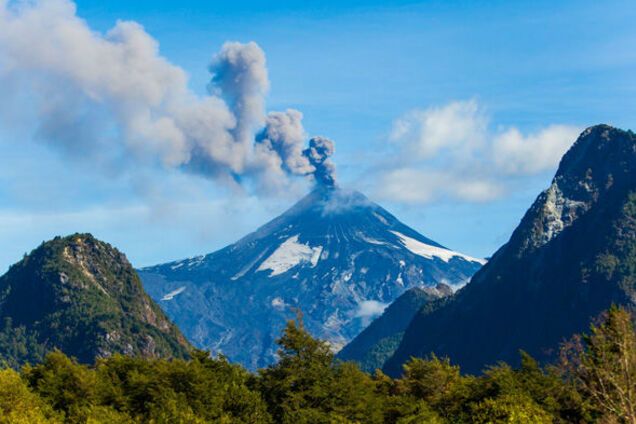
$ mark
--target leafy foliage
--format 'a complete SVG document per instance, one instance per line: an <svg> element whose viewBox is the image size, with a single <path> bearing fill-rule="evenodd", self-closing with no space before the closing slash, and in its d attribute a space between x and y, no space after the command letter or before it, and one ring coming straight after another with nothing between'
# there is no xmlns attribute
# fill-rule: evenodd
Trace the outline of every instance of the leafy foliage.
<svg viewBox="0 0 636 424"><path fill-rule="evenodd" d="M260 375L259 388L268 404L274 421L280 423L298 423L365 422L382 422L381 410L378 406L382 403L375 393L375 384L369 376L350 363L333 362L333 355L325 342L313 339L303 328L301 319L296 323L290 320L282 336L278 341L281 347L279 353L280 359L278 363L261 371Z"/></svg>
<svg viewBox="0 0 636 424"><path fill-rule="evenodd" d="M58 422L53 410L39 397L29 389L18 373L12 369L0 370L0 424L34 424Z"/></svg>
<svg viewBox="0 0 636 424"><path fill-rule="evenodd" d="M606 422L636 423L636 335L631 315L625 310L613 306L607 313L603 322L596 326L592 325L590 334L575 338L565 349L562 356L563 365L569 376L581 393L590 399L591 405Z"/></svg>
<svg viewBox="0 0 636 424"><path fill-rule="evenodd" d="M533 358L522 352L520 368L515 369L504 363L489 368L480 376L462 375L459 368L446 358L413 358L406 364L401 379L392 379L378 370L372 375L362 372L355 363L336 361L327 344L311 337L303 327L301 319L289 322L280 339L279 362L253 374L221 357L211 358L207 352L193 351L189 360L147 358L118 355L101 359L91 366L81 364L58 351L50 352L40 364L24 367L19 373L10 368L0 370L0 423L136 424L141 423L264 423L386 423L390 424L499 423L632 423L636 338L630 315L626 310L611 309L599 325L592 327L590 336L582 336L564 348L564 362L558 367L542 368Z"/></svg>

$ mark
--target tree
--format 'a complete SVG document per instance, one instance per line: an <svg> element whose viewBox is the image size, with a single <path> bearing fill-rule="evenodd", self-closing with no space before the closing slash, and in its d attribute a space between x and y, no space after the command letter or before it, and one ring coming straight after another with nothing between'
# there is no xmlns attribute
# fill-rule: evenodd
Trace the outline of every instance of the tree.
<svg viewBox="0 0 636 424"><path fill-rule="evenodd" d="M120 411L125 411L137 421L163 423L181 422L196 423L200 422L267 423L271 422L264 403L258 392L248 387L248 382L252 378L248 372L239 366L230 364L225 358L211 358L208 352L194 351L190 361L177 359L169 361L160 359L153 360L116 355L98 362L97 369L101 405L114 407Z"/></svg>
<svg viewBox="0 0 636 424"><path fill-rule="evenodd" d="M35 394L30 391L17 372L11 369L0 370L0 424L43 424L48 423L50 424L62 422L55 418L52 410L45 405Z"/></svg>
<svg viewBox="0 0 636 424"><path fill-rule="evenodd" d="M631 315L627 310L613 306L602 318L600 324L591 326L590 334L575 338L562 349L562 366L579 390L588 398L595 409L603 415L604 421L609 422L636 424L636 336Z"/></svg>
<svg viewBox="0 0 636 424"><path fill-rule="evenodd" d="M472 421L476 424L493 424L497 423L516 424L524 424L528 423L539 424L551 424L553 420L552 416L545 411L528 396L524 394L517 394L513 395L506 395L495 398L488 398L474 406L472 416Z"/></svg>
<svg viewBox="0 0 636 424"><path fill-rule="evenodd" d="M269 407L273 420L278 423L352 423L356 422L379 423L383 422L381 397L377 393L375 381L352 363L335 363L333 355L327 343L313 338L303 327L302 317L299 313L297 321L289 321L281 338L277 341L280 346L278 363L260 371L259 385L262 395Z"/></svg>
<svg viewBox="0 0 636 424"><path fill-rule="evenodd" d="M261 391L269 407L274 421L282 423L325 422L329 421L326 411L332 410L332 398L330 390L333 377L331 370L333 355L325 342L314 339L304 329L300 314L297 322L289 321L281 337L277 342L280 346L278 353L280 359L278 363L261 371Z"/></svg>
<svg viewBox="0 0 636 424"><path fill-rule="evenodd" d="M478 403L489 397L498 401L509 399L520 399L519 405L526 405L526 411L530 407L543 410L554 422L563 423L576 423L589 421L590 417L585 410L583 399L574 386L564 381L560 372L552 366L542 368L530 355L521 351L521 367L515 370L507 364L502 363L488 369L480 384L480 388L482 399ZM500 402L499 407L506 404Z"/></svg>
<svg viewBox="0 0 636 424"><path fill-rule="evenodd" d="M443 418L452 419L457 416L461 415L466 403L472 396L471 392L475 378L461 376L460 367L452 364L448 358L440 359L433 353L430 359L413 358L404 365L403 377L396 381L397 394L426 402L432 409Z"/></svg>
<svg viewBox="0 0 636 424"><path fill-rule="evenodd" d="M24 367L24 375L33 391L49 404L57 411L63 412L65 416L65 422L72 423L81 423L86 422L90 408L95 405L97 380L94 372L87 367L79 364L57 350L47 355L43 363L32 367Z"/></svg>
<svg viewBox="0 0 636 424"><path fill-rule="evenodd" d="M430 360L418 358L413 358L404 365L404 375L399 384L403 391L415 397L426 401L431 404L437 404L452 391L456 385L461 383L460 367L451 365L449 358L439 359L434 353Z"/></svg>

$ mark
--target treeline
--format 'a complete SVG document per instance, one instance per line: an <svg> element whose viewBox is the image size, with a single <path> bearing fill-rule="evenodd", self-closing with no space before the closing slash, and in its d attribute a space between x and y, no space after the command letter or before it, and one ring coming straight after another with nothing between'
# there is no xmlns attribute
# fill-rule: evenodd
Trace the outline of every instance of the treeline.
<svg viewBox="0 0 636 424"><path fill-rule="evenodd" d="M190 360L151 360L122 356L101 359L92 367L81 365L59 352L50 353L41 364L23 367L19 372L7 367L0 371L0 423L265 423L534 423L636 423L636 337L630 313L622 309L612 307L586 336L575 338L563 348L559 365L541 368L529 355L522 354L521 366L516 370L505 364L493 366L480 376L461 375L459 368L443 358L413 359L405 365L403 377L395 380L378 371L373 375L365 374L354 364L335 361L327 345L311 337L302 327L302 321L289 323L280 339L280 362L254 374L221 358L212 358L205 352L195 351Z"/></svg>

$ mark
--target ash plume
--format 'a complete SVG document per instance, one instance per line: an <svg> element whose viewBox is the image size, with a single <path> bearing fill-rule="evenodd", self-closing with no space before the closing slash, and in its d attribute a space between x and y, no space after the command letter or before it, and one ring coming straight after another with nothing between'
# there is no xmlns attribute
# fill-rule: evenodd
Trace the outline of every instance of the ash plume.
<svg viewBox="0 0 636 424"><path fill-rule="evenodd" d="M236 125L231 131L236 143L242 146L248 152L253 142L255 131L262 127L265 119L265 97L269 89L269 82L266 64L265 55L261 48L254 42L243 44L236 42L228 42L223 45L222 50L214 57L208 69L213 76L208 87L211 94L225 99L236 120Z"/></svg>
<svg viewBox="0 0 636 424"><path fill-rule="evenodd" d="M309 146L303 153L315 170L311 173L317 185L327 187L334 187L336 183L335 176L335 165L331 162L330 158L335 152L334 142L324 137L314 137L309 140Z"/></svg>
<svg viewBox="0 0 636 424"><path fill-rule="evenodd" d="M334 152L332 143L313 138L305 151L306 137L300 112L293 110L266 113L265 100L270 87L265 55L256 43L226 42L208 65L211 76L207 96L199 96L189 88L187 74L183 69L171 63L159 53L159 44L136 22L118 21L113 28L103 34L93 30L76 15L76 6L71 0L0 0L0 83L12 89L6 91L0 100L10 107L28 98L29 107L15 112L33 131L33 137L55 147L63 154L79 156L96 167L105 163L126 172L134 172L141 167L156 166L196 173L212 179L267 190L279 190L289 185L292 176L310 176L319 184L333 185L333 165L327 158Z"/></svg>
<svg viewBox="0 0 636 424"><path fill-rule="evenodd" d="M284 112L271 112L267 115L264 129L257 135L256 140L257 144L276 155L280 159L282 168L292 175L307 175L313 173L315 169L303 154L306 136L302 123L303 114L295 109L289 109Z"/></svg>

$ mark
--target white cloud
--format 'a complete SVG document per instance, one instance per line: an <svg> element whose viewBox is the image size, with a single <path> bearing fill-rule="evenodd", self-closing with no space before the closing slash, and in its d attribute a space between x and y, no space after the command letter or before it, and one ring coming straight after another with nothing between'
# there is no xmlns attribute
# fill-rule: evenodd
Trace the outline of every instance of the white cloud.
<svg viewBox="0 0 636 424"><path fill-rule="evenodd" d="M509 176L529 176L555 169L561 157L574 142L582 129L576 126L564 125L551 125L531 134L525 135L517 128L512 127L495 130L491 129L490 120L484 109L475 99L464 101L454 101L444 106L412 111L395 120L388 139L396 149L394 158L377 166L374 171L373 188L378 197L403 203L422 204L442 199L453 199L470 202L482 202L494 200L507 192Z"/></svg>
<svg viewBox="0 0 636 424"><path fill-rule="evenodd" d="M521 175L533 174L553 169L557 166L561 158L581 132L581 128L565 125L552 125L535 133L524 136L517 128L511 128L502 133L495 136L492 145L492 159L497 168L505 173Z"/></svg>
<svg viewBox="0 0 636 424"><path fill-rule="evenodd" d="M37 211L0 208L0 238L12 241L12 248L0 251L0 274L10 265L19 260L22 253L30 251L43 241L58 235L66 235L76 232L89 232L121 249L135 266L143 266L211 252L237 240L253 229L257 222L264 222L280 212L281 205L270 211L262 200L252 197L236 197L229 199L203 199L189 195L180 197L181 203L170 205L170 210L166 212L165 207L147 203L90 206L73 208L66 211L60 210ZM148 240L161 240L161 243L149 243Z"/></svg>
<svg viewBox="0 0 636 424"><path fill-rule="evenodd" d="M406 144L408 148L420 158L428 158L445 150L451 150L456 154L466 152L479 147L483 142L483 137L486 131L488 122L484 112L475 100L456 101L442 107L433 107L423 110L413 110L394 121L393 128L390 135L390 140L402 144Z"/></svg>
<svg viewBox="0 0 636 424"><path fill-rule="evenodd" d="M469 178L462 178L462 176L450 171L442 171L412 168L389 169L382 173L377 184L376 194L383 198L407 204L423 204L432 202L437 200L451 198L474 202L484 202L496 199L504 192L502 185L496 181L487 179Z"/></svg>
<svg viewBox="0 0 636 424"><path fill-rule="evenodd" d="M385 310L388 305L384 303L373 300L368 300L360 302L358 306L355 316L361 318L370 318L381 314Z"/></svg>

